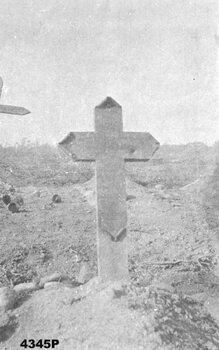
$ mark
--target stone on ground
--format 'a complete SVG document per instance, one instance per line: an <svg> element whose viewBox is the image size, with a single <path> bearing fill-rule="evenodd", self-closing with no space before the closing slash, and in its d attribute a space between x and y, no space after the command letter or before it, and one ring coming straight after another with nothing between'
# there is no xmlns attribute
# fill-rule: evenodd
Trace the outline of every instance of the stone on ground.
<svg viewBox="0 0 219 350"><path fill-rule="evenodd" d="M67 278L63 275L57 272L54 272L54 273L48 276L46 276L42 278L41 279L39 283L39 287L42 288L43 288L46 283L53 282L60 282L66 279Z"/></svg>
<svg viewBox="0 0 219 350"><path fill-rule="evenodd" d="M10 196L6 194L7 195L3 195L2 199L5 205L8 205L11 201L11 197Z"/></svg>
<svg viewBox="0 0 219 350"><path fill-rule="evenodd" d="M54 203L61 203L62 199L61 201L61 196L57 194L55 194L54 196L53 194L52 201Z"/></svg>
<svg viewBox="0 0 219 350"><path fill-rule="evenodd" d="M0 290L0 310L1 310L5 311L10 309L13 308L14 305L16 301L16 292L12 289L8 287L1 287Z"/></svg>
<svg viewBox="0 0 219 350"><path fill-rule="evenodd" d="M85 262L81 267L78 275L76 279L79 283L83 284L87 282L91 279L91 272L88 264Z"/></svg>
<svg viewBox="0 0 219 350"><path fill-rule="evenodd" d="M28 282L30 283L21 283L17 285L13 288L16 293L29 292L35 291L35 290L39 289L39 287L36 283L32 282Z"/></svg>
<svg viewBox="0 0 219 350"><path fill-rule="evenodd" d="M22 196L20 195L19 195L15 197L13 201L15 202L13 203L15 203L19 206L25 205L24 204L24 200Z"/></svg>
<svg viewBox="0 0 219 350"><path fill-rule="evenodd" d="M13 213L18 213L19 211L19 207L20 207L17 203L13 202L11 202L8 206L8 210Z"/></svg>

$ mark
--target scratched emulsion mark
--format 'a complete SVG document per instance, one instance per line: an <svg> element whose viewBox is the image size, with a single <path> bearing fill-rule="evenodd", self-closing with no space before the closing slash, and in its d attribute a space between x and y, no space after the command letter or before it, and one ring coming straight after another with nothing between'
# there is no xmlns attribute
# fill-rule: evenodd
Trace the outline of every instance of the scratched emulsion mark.
<svg viewBox="0 0 219 350"><path fill-rule="evenodd" d="M148 161L158 148L160 144L149 133L143 132L123 132L123 126L122 109L120 105L109 96L102 103L95 108L95 132L80 132L70 133L59 145L65 149L73 156L76 161L95 161L96 194L97 206L96 210L97 216L97 227L98 271L100 279L104 281L128 279L127 233L127 212L126 201L125 172L124 165L125 161Z"/></svg>

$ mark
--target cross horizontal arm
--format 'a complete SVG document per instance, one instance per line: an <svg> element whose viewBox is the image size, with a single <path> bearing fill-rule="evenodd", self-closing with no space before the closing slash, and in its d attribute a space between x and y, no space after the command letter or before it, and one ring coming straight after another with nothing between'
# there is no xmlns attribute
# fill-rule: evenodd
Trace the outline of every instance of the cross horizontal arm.
<svg viewBox="0 0 219 350"><path fill-rule="evenodd" d="M127 161L148 161L156 151L159 147L159 143L150 133L142 132L124 132L121 141L121 147L120 145L123 155L124 159Z"/></svg>
<svg viewBox="0 0 219 350"><path fill-rule="evenodd" d="M58 145L65 149L72 155L72 158L76 161L95 161L96 150L95 133L93 132L70 132Z"/></svg>
<svg viewBox="0 0 219 350"><path fill-rule="evenodd" d="M30 113L31 112L23 107L12 106L8 105L0 105L0 113L8 114L19 115L25 115Z"/></svg>

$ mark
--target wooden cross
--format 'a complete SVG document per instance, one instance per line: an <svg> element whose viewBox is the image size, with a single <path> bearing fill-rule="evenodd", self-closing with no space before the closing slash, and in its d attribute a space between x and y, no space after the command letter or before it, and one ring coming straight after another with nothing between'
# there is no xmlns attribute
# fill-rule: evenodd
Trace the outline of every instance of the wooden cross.
<svg viewBox="0 0 219 350"><path fill-rule="evenodd" d="M97 207L97 238L98 260L98 269L99 277L103 281L128 279L128 262L126 238L127 238L127 216L126 199L125 176L124 161L148 161L159 147L159 143L148 133L144 132L123 132L123 126L122 109L120 105L109 96L102 103L95 108L95 132L79 132L71 133L58 144L72 154L75 161L96 161L96 185Z"/></svg>
<svg viewBox="0 0 219 350"><path fill-rule="evenodd" d="M30 113L31 112L22 107L7 105L1 105L0 103L0 113L16 115L25 115ZM1 96L2 89L3 85L3 82L1 78L0 79L0 98Z"/></svg>

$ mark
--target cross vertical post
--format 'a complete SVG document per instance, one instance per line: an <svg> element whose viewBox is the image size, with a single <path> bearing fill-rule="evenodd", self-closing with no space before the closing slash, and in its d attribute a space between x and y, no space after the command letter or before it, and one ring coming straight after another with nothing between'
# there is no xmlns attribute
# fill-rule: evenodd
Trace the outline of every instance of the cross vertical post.
<svg viewBox="0 0 219 350"><path fill-rule="evenodd" d="M118 143L121 139L123 131L122 108L116 103L111 103L110 108L107 107L107 103L103 103L95 108L95 125L97 149L96 162L96 185L97 207L97 242L99 275L101 279L106 280L110 279L115 280L126 279L128 276L128 264L126 239L127 229L127 219L126 196L124 169L124 160L118 149Z"/></svg>
<svg viewBox="0 0 219 350"><path fill-rule="evenodd" d="M149 160L159 147L159 143L149 133L141 132L123 132L123 126L122 109L120 105L109 96L102 103L95 108L95 132L82 132L70 133L58 144L72 154L74 161L95 161L96 165L95 178L96 178L97 214L97 242L98 264L98 273L101 280L104 281L123 280L128 278L127 232L127 212L126 203L125 172L124 165L125 161L145 161Z"/></svg>

